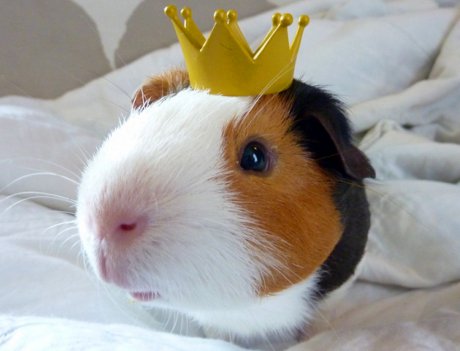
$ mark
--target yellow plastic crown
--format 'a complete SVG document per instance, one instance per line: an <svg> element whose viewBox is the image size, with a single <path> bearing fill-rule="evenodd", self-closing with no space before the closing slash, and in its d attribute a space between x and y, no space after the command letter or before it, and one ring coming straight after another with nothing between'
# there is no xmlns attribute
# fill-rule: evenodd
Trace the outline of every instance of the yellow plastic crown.
<svg viewBox="0 0 460 351"><path fill-rule="evenodd" d="M287 89L292 84L296 58L304 28L309 22L309 17L305 15L300 16L298 23L299 27L291 46L289 42L287 27L293 23L293 17L289 14L274 14L272 18L272 27L267 34L258 48L253 52L243 35L237 23L237 12L233 10L216 10L214 14L215 24L207 40L192 19L192 11L188 8L183 8L180 13L184 19L184 23L180 20L176 7L171 5L165 8L165 14L170 18L182 48L192 88L208 90L213 94L220 94L228 96L253 96L261 94L273 94Z"/></svg>

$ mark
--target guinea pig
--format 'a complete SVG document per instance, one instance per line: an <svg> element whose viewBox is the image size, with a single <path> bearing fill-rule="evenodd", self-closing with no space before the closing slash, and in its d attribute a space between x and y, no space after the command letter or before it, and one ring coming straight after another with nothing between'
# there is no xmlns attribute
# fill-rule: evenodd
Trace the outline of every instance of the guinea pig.
<svg viewBox="0 0 460 351"><path fill-rule="evenodd" d="M82 245L90 263L99 278L117 286L145 305L178 311L197 321L206 331L224 338L250 339L299 333L306 328L318 304L350 278L363 255L370 223L370 215L362 179L374 176L374 171L365 155L352 144L350 126L340 102L325 91L297 80L286 90L280 93L255 97L232 97L216 95L190 88L187 72L172 70L147 81L135 95L130 116L110 134L88 165L81 179L76 214Z"/></svg>

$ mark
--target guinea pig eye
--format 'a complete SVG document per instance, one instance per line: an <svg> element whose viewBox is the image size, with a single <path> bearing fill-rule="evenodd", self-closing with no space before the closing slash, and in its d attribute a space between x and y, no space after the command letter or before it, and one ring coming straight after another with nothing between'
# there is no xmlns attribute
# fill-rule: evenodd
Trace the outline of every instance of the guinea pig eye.
<svg viewBox="0 0 460 351"><path fill-rule="evenodd" d="M264 172L268 170L269 166L269 155L266 149L262 144L258 142L252 141L247 144L244 149L240 161L240 167L245 170L248 171Z"/></svg>

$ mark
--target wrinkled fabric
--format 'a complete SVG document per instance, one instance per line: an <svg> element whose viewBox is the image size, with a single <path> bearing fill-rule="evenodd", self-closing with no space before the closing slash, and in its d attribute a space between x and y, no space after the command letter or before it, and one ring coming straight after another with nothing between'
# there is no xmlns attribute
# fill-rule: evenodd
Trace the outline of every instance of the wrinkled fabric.
<svg viewBox="0 0 460 351"><path fill-rule="evenodd" d="M312 20L305 33L296 68L296 77L329 90L345 101L360 147L367 154L376 170L377 178L366 180L372 223L365 255L358 269L357 280L336 299L327 302L318 312L308 331L308 340L293 346L288 350L458 350L460 343L460 37L459 11L450 1L316 0L289 4L282 12L311 13ZM52 101L13 97L0 98L0 282L0 350L71 350L78 338L78 349L239 350L229 343L204 338L199 328L183 320L168 326L158 321L162 316L147 312L116 290L97 282L82 259L73 214L79 176L84 165L110 130L129 114L131 94L146 77L183 63L179 47L175 45L149 54L125 67ZM272 16L266 13L242 21L241 26L249 42L258 45ZM197 337L193 339L183 338L182 333Z"/></svg>

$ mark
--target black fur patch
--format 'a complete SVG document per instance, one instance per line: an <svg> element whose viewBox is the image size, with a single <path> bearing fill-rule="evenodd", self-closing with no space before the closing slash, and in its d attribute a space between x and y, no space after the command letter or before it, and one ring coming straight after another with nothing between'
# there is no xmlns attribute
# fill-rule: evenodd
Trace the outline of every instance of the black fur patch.
<svg viewBox="0 0 460 351"><path fill-rule="evenodd" d="M331 254L321 268L321 276L316 294L320 298L339 287L349 279L354 272L364 253L370 225L370 215L369 206L362 183L350 184L338 182L334 194L334 201L341 214L342 225L344 229L341 238Z"/></svg>
<svg viewBox="0 0 460 351"><path fill-rule="evenodd" d="M352 144L351 128L341 103L330 94L319 88L295 80L289 89L281 94L293 101L291 115L294 120L293 131L301 136L302 147L309 152L319 165L329 173L336 181L334 192L334 202L341 215L341 219L344 230L338 243L331 254L321 267L321 276L318 284L317 297L321 298L344 283L354 272L357 265L362 258L367 240L367 236L370 225L370 212L362 180L366 177L374 177L375 173L366 156Z"/></svg>

